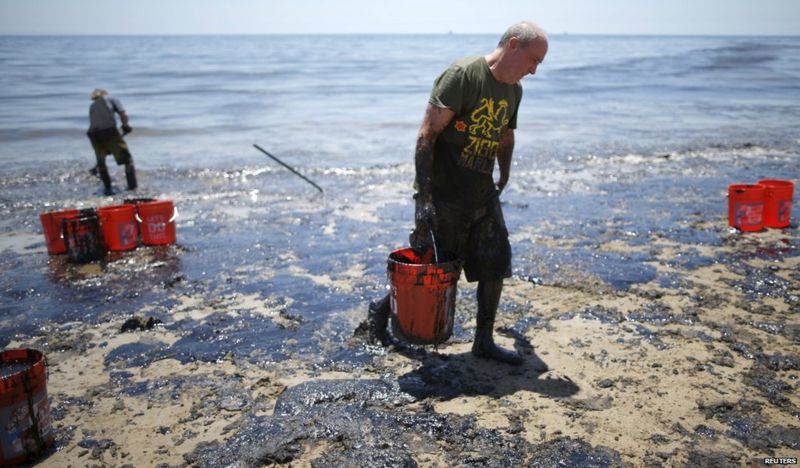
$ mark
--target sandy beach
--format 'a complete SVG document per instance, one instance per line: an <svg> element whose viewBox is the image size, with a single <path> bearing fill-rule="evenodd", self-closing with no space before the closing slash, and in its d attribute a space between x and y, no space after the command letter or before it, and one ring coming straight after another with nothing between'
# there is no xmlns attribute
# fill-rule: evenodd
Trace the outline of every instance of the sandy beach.
<svg viewBox="0 0 800 468"><path fill-rule="evenodd" d="M232 355L210 362L182 362L167 355L138 362L145 350L171 347L182 337L173 324L188 317L202 324L219 316L259 315L289 330L301 320L286 311L292 308L256 294L235 294L210 304L202 295L180 290L169 313L173 319L144 330L120 331L130 316L121 316L100 324L66 323L44 327L27 340L13 340L8 347L32 347L44 351L50 363L49 391L58 449L39 462L41 466L260 466L283 464L290 466L548 466L558 458L574 466L760 466L767 457L800 457L800 430L798 423L800 360L798 353L800 297L799 256L776 260L769 255L800 243L795 228L757 233L726 232L722 247L679 244L653 234L646 248L653 251L659 271L681 276L684 287L665 288L652 281L621 292L586 274L566 284L542 284L517 277L507 282L496 333L501 344L523 351L526 361L520 369L475 358L469 353L474 320L474 287L461 279L455 336L443 346L387 350L367 345L358 331L342 345L329 344L358 359L321 362L318 356L297 356L278 362L252 362ZM702 249L706 255L736 260L687 270L671 262L689 249ZM319 329L319 334L348 334L357 329L367 307L364 301L343 314L345 329ZM637 247L615 240L601 245L603 250L630 253ZM720 230L714 223L697 223L692 229Z"/></svg>

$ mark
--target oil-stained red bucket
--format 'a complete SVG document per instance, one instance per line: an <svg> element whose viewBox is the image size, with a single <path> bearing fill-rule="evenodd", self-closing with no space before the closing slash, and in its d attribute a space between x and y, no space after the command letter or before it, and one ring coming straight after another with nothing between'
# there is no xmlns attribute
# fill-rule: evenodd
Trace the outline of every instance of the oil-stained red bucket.
<svg viewBox="0 0 800 468"><path fill-rule="evenodd" d="M97 210L100 220L103 236L108 250L113 251L125 251L135 249L138 245L138 225L135 218L136 212L136 205L128 204L101 207Z"/></svg>
<svg viewBox="0 0 800 468"><path fill-rule="evenodd" d="M62 254L66 252L66 246L62 236L61 221L65 218L76 216L80 212L76 209L70 209L68 210L42 213L39 215L43 230L48 252L51 255Z"/></svg>
<svg viewBox="0 0 800 468"><path fill-rule="evenodd" d="M734 227L746 232L762 231L764 225L763 221L765 186L758 184L731 184L728 189L728 204L729 226Z"/></svg>
<svg viewBox="0 0 800 468"><path fill-rule="evenodd" d="M47 364L44 355L39 351L28 349L11 349L0 352L0 466L11 466L20 464L33 460L54 443L54 432L52 428L46 385L47 377Z"/></svg>
<svg viewBox="0 0 800 468"><path fill-rule="evenodd" d="M177 213L171 200L140 203L136 204L137 214L137 219L140 223L140 229L142 236L142 240L145 245L157 245L172 244L176 242L175 220Z"/></svg>
<svg viewBox="0 0 800 468"><path fill-rule="evenodd" d="M441 263L432 263L432 252L422 257L417 256L410 247L392 252L388 260L388 274L390 286L391 321L394 335L408 342L418 344L438 344L447 340L451 335L453 329L457 283L461 270L461 262L451 255L443 254L439 259Z"/></svg>
<svg viewBox="0 0 800 468"><path fill-rule="evenodd" d="M85 263L96 260L102 259L106 253L106 249L100 228L99 217L94 209L83 209L75 216L62 219L62 232L66 247L68 259L71 263Z"/></svg>
<svg viewBox="0 0 800 468"><path fill-rule="evenodd" d="M764 205L764 226L772 228L784 228L790 225L791 212L794 184L789 180L765 179L757 183L765 187Z"/></svg>

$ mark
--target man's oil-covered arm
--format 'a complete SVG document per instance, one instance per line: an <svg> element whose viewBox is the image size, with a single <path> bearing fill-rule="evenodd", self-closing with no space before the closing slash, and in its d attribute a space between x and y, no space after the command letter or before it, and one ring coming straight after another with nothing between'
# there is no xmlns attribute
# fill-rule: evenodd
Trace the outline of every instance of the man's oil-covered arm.
<svg viewBox="0 0 800 468"><path fill-rule="evenodd" d="M435 229L436 217L432 194L432 175L435 144L438 137L453 118L454 113L450 108L439 107L429 104L426 111L418 136L415 153L416 181L417 190L415 212L415 229L411 236L412 247L427 244L430 237L430 229Z"/></svg>

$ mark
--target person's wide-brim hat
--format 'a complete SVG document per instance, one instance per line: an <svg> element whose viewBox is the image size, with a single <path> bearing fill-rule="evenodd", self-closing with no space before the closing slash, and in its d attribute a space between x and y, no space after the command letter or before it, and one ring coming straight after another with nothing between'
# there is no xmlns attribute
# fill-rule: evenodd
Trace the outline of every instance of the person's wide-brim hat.
<svg viewBox="0 0 800 468"><path fill-rule="evenodd" d="M97 98L108 94L106 90L99 88L97 88L93 90L91 94L91 98L92 100L97 99Z"/></svg>

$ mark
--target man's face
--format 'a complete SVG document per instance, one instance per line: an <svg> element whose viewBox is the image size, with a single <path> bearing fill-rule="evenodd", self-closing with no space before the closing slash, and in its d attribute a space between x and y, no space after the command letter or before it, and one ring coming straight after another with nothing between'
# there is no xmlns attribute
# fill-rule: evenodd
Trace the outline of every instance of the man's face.
<svg viewBox="0 0 800 468"><path fill-rule="evenodd" d="M535 75L538 65L542 63L547 53L548 47L548 43L546 39L542 38L538 38L523 47L517 41L510 44L512 50L513 64L512 76L516 78L515 82L520 80L528 74Z"/></svg>

